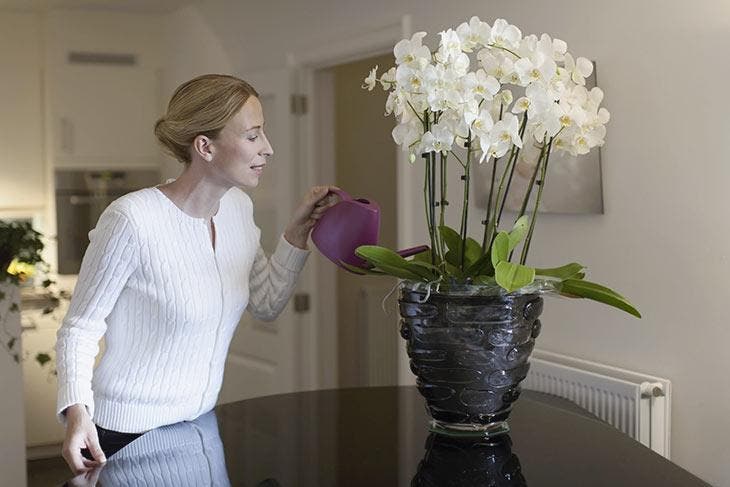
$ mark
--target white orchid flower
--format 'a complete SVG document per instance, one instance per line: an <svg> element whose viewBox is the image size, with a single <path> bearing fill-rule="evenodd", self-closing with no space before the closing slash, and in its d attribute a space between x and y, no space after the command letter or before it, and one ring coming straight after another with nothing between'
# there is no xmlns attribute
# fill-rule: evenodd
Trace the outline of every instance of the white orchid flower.
<svg viewBox="0 0 730 487"><path fill-rule="evenodd" d="M493 76L487 74L485 70L479 69L475 72L471 72L467 74L463 81L463 90L474 93L474 97L477 99L483 99L489 101L498 93L501 86L498 80Z"/></svg>
<svg viewBox="0 0 730 487"><path fill-rule="evenodd" d="M576 84L571 88L564 91L559 101L564 104L582 106L587 103L589 95L588 90L582 85Z"/></svg>
<svg viewBox="0 0 730 487"><path fill-rule="evenodd" d="M413 35L411 39L403 39L396 44L393 51L396 59L396 64L400 65L404 64L416 68L421 68L431 60L431 53L427 46L422 46L422 39L428 34L425 32L418 32Z"/></svg>
<svg viewBox="0 0 730 487"><path fill-rule="evenodd" d="M505 19L497 19L492 26L490 34L489 43L499 47L507 48L513 50L518 48L522 35L521 31L515 26L509 24Z"/></svg>
<svg viewBox="0 0 730 487"><path fill-rule="evenodd" d="M509 113L505 113L502 120L498 121L491 130L490 137L492 142L489 149L489 155L496 158L501 157L514 145L520 148L522 147L522 141L519 135L519 119L513 114Z"/></svg>
<svg viewBox="0 0 730 487"><path fill-rule="evenodd" d="M528 52L520 59L515 62L514 66L515 72L519 75L520 83L523 87L530 83L541 82L548 85L556 73L557 65L553 58L552 40L545 34L540 40L536 42L534 50Z"/></svg>
<svg viewBox="0 0 730 487"><path fill-rule="evenodd" d="M585 131L584 137L587 141L590 149L591 148L604 145L606 132L606 129L604 125L597 125L589 130Z"/></svg>
<svg viewBox="0 0 730 487"><path fill-rule="evenodd" d="M543 85L539 84L530 84L525 91L525 96L529 99L528 110L528 119L538 119L542 117L553 109L554 101Z"/></svg>
<svg viewBox="0 0 730 487"><path fill-rule="evenodd" d="M495 125L492 117L488 109L485 108L480 111L478 116L474 120L472 124L471 124L473 132L480 137L488 137L491 130L492 131Z"/></svg>
<svg viewBox="0 0 730 487"><path fill-rule="evenodd" d="M557 62L563 61L567 52L567 43L559 39L556 38L552 40L553 54L553 59Z"/></svg>
<svg viewBox="0 0 730 487"><path fill-rule="evenodd" d="M396 82L395 74L396 72L396 67L391 67L390 69L381 75L380 82L382 86L383 90L388 91Z"/></svg>
<svg viewBox="0 0 730 487"><path fill-rule="evenodd" d="M447 63L458 54L462 54L461 40L456 31L449 29L446 31L439 32L441 38L438 52L437 52L436 60L442 63Z"/></svg>
<svg viewBox="0 0 730 487"><path fill-rule="evenodd" d="M583 86L585 85L585 79L591 75L593 71L593 65L591 61L583 57L579 57L574 60L573 56L569 53L565 53L565 68L570 74L572 80L577 84Z"/></svg>
<svg viewBox="0 0 730 487"><path fill-rule="evenodd" d="M512 113L517 114L522 113L526 111L530 108L530 99L527 97L519 97L516 101L512 108Z"/></svg>
<svg viewBox="0 0 730 487"><path fill-rule="evenodd" d="M515 84L519 79L514 70L514 62L500 51L495 51L488 49L482 49L477 55L480 64L487 74L494 77L501 83L510 83Z"/></svg>
<svg viewBox="0 0 730 487"><path fill-rule="evenodd" d="M468 137L469 125L464 121L465 115L461 110L450 110L443 113L439 120L438 124L446 128L449 132L453 134L455 138L455 143Z"/></svg>
<svg viewBox="0 0 730 487"><path fill-rule="evenodd" d="M373 90L377 82L376 73L378 69L378 65L376 65L370 72L364 80L364 84L362 86L363 89L367 89L369 91Z"/></svg>
<svg viewBox="0 0 730 487"><path fill-rule="evenodd" d="M423 81L423 71L411 68L408 64L401 64L396 69L396 73L395 73L397 85L404 90L411 93L418 93L422 91Z"/></svg>
<svg viewBox="0 0 730 487"><path fill-rule="evenodd" d="M491 28L488 23L481 21L478 17L473 16L468 23L463 23L458 27L456 31L461 41L461 49L465 52L470 52L479 47L486 45L489 41L491 33Z"/></svg>
<svg viewBox="0 0 730 487"><path fill-rule="evenodd" d="M610 119L610 114L609 112L606 108L602 107L598 109L597 115L597 119L599 123L604 124L608 123Z"/></svg>
<svg viewBox="0 0 730 487"><path fill-rule="evenodd" d="M445 126L441 124L434 124L431 129L431 130L424 133L421 139L420 150L422 153L429 152L435 152L446 153L451 150L454 139L454 134Z"/></svg>
<svg viewBox="0 0 730 487"><path fill-rule="evenodd" d="M421 127L418 119L414 119L416 123L410 122L398 124L392 131L392 137L396 144L400 145L404 151L410 150L410 146L416 142L421 135Z"/></svg>
<svg viewBox="0 0 730 487"><path fill-rule="evenodd" d="M481 152L481 155L479 160L479 164L483 164L482 163L491 156L490 149L492 145L492 140L491 142L490 134L483 134L478 137L478 146Z"/></svg>

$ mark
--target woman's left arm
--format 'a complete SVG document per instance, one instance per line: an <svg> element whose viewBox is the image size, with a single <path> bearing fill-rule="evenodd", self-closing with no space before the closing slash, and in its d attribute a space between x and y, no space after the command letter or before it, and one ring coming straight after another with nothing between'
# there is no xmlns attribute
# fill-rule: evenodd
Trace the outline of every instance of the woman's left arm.
<svg viewBox="0 0 730 487"><path fill-rule="evenodd" d="M316 222L326 210L337 202L336 196L327 194L334 186L315 186L309 190L295 211L271 258L267 259L263 249L259 246L251 271L249 283L250 293L248 309L257 318L264 321L273 321L281 313L294 291L299 274L304 265L309 254L307 243L310 233Z"/></svg>

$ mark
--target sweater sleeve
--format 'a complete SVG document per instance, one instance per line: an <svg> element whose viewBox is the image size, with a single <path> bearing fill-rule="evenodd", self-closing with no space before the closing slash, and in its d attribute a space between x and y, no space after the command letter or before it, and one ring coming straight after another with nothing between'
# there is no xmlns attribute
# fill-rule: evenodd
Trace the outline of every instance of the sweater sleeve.
<svg viewBox="0 0 730 487"><path fill-rule="evenodd" d="M57 413L59 421L65 425L66 419L62 413L69 405L84 404L92 418L94 413L94 404L91 384L95 358L99 350L98 342L106 331L105 319L111 312L124 286L139 262L139 251L136 233L132 223L121 211L110 206L102 213L95 228L89 232L90 243L83 258L78 278L67 313L57 334L56 353L58 382Z"/></svg>
<svg viewBox="0 0 730 487"><path fill-rule="evenodd" d="M298 276L305 263L310 251L297 248L289 243L282 235L279 240L277 248L268 260L263 250L259 245L252 268L249 283L250 293L248 309L257 319L265 321L273 321L282 312L295 288Z"/></svg>

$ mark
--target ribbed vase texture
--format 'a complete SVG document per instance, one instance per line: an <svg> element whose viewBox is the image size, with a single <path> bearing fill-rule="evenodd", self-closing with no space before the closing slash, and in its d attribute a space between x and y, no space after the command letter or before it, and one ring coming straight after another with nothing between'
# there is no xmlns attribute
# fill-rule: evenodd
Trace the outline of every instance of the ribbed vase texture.
<svg viewBox="0 0 730 487"><path fill-rule="evenodd" d="M425 291L404 283L400 290L401 336L406 340L411 369L416 376L418 389L425 398L429 415L443 426L454 425L488 425L506 420L514 402L520 394L520 383L527 375L529 368L528 360L541 327L539 318L544 303L540 295L530 294L493 295L489 296L434 293L427 295Z"/></svg>

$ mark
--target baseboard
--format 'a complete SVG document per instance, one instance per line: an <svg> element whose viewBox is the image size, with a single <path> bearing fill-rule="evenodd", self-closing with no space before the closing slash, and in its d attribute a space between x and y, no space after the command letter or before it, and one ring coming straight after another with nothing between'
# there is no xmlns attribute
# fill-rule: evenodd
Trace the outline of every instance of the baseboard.
<svg viewBox="0 0 730 487"><path fill-rule="evenodd" d="M28 461L32 460L36 460L56 457L61 456L62 443L53 444L32 446L26 448L26 457Z"/></svg>

